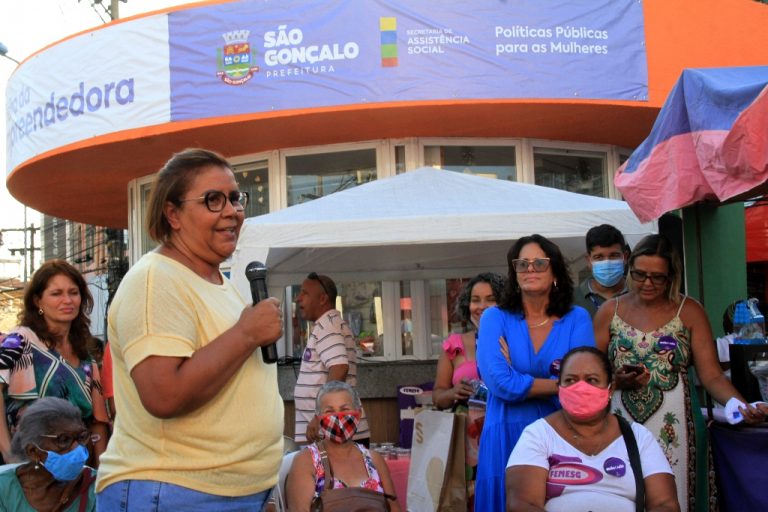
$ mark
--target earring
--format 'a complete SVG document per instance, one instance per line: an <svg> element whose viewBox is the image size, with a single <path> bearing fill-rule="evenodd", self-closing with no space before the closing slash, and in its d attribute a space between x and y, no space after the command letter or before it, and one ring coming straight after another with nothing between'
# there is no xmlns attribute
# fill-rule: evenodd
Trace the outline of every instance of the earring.
<svg viewBox="0 0 768 512"><path fill-rule="evenodd" d="M554 280L553 286L555 287L553 288L557 288L557 280Z"/></svg>
<svg viewBox="0 0 768 512"><path fill-rule="evenodd" d="M38 310L38 314L41 316L45 315L44 314L44 310L43 312L42 308L39 308Z"/></svg>

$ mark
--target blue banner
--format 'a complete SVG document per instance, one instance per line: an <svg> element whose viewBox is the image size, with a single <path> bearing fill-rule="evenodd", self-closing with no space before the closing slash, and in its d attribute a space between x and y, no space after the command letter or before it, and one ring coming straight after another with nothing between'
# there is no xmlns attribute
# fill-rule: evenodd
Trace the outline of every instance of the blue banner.
<svg viewBox="0 0 768 512"><path fill-rule="evenodd" d="M246 0L172 12L169 16L172 121L293 109L398 101L547 98L552 99L604 99L646 101L648 84L642 3L635 0L586 0L565 2L540 0L477 0L470 2L447 0L390 1L372 0L339 1L317 0Z"/></svg>

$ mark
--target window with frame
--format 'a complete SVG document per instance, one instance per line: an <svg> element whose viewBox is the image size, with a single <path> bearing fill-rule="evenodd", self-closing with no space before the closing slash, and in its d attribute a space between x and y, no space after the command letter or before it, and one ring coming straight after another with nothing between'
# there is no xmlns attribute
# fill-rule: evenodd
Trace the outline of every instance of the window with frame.
<svg viewBox="0 0 768 512"><path fill-rule="evenodd" d="M395 174L401 174L406 172L406 149L405 145L397 145L394 147L395 169Z"/></svg>
<svg viewBox="0 0 768 512"><path fill-rule="evenodd" d="M342 282L336 281L338 295L336 300L335 309L339 310L349 326L355 338L358 355L365 357L379 358L384 356L384 333L385 327L382 292L382 283L366 281ZM292 317L290 335L288 341L291 345L291 351L294 356L302 356L313 327L313 323L304 317L297 302L297 298L301 289L301 284L289 287Z"/></svg>
<svg viewBox="0 0 768 512"><path fill-rule="evenodd" d="M375 148L286 156L285 161L287 185L287 202L288 206L305 202L369 182L377 179L377 161Z"/></svg>
<svg viewBox="0 0 768 512"><path fill-rule="evenodd" d="M424 157L425 165L429 166L440 167L446 170L511 181L517 181L516 152L515 146L455 145L457 146L443 145L439 146L424 146Z"/></svg>
<svg viewBox="0 0 768 512"><path fill-rule="evenodd" d="M398 317L394 320L399 321L399 345L396 352L396 358L409 358L424 359L437 358L442 352L443 341L453 332L465 332L472 327L460 318L457 307L460 296L468 278L448 278L402 281L398 283L399 297Z"/></svg>
<svg viewBox="0 0 768 512"><path fill-rule="evenodd" d="M269 213L270 209L268 160L261 160L259 161L234 166L234 174L240 191L248 193L249 198L245 210L245 217L249 218Z"/></svg>
<svg viewBox="0 0 768 512"><path fill-rule="evenodd" d="M148 201L151 194L151 188L154 180L147 182L139 185L140 203L140 217L139 221L141 225L140 235L141 237L141 247L142 255L156 248L159 244L150 237L147 227L146 217L149 205Z"/></svg>
<svg viewBox="0 0 768 512"><path fill-rule="evenodd" d="M602 197L607 197L605 178L607 153L576 150L536 147L533 151L535 184L577 193Z"/></svg>
<svg viewBox="0 0 768 512"><path fill-rule="evenodd" d="M630 155L622 153L619 153L619 164L620 166L624 164L630 157Z"/></svg>
<svg viewBox="0 0 768 512"><path fill-rule="evenodd" d="M458 311L458 301L469 278L450 278L448 279L433 279L428 282L429 286L428 304L429 316L429 326L427 356L432 357L438 357L442 351L442 342L452 333L462 333L473 327L462 320Z"/></svg>

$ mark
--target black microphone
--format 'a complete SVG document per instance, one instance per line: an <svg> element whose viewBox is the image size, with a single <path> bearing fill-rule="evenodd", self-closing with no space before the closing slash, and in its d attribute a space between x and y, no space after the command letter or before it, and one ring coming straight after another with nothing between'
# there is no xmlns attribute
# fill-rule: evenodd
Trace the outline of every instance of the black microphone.
<svg viewBox="0 0 768 512"><path fill-rule="evenodd" d="M253 303L254 305L268 297L266 281L267 267L262 263L258 261L253 261L246 266L245 275L249 282ZM278 362L278 355L276 343L261 346L262 356L264 362L272 364Z"/></svg>

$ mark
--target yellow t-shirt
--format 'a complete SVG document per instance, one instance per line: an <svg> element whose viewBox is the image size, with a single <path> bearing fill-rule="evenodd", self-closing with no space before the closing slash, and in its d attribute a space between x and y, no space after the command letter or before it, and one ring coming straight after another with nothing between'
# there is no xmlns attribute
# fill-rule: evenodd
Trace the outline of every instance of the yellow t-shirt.
<svg viewBox="0 0 768 512"><path fill-rule="evenodd" d="M97 484L97 492L115 482L132 479L162 481L221 496L243 496L263 491L275 485L282 456L283 403L278 390L276 365L265 365L258 349L214 398L192 413L171 419L161 419L149 414L142 405L130 373L134 367L149 356L188 357L236 323L246 303L228 279L221 285L212 285L178 262L154 252L145 255L127 274L120 285L109 311L109 339L112 348L115 400L117 413L113 437L100 460Z"/></svg>

